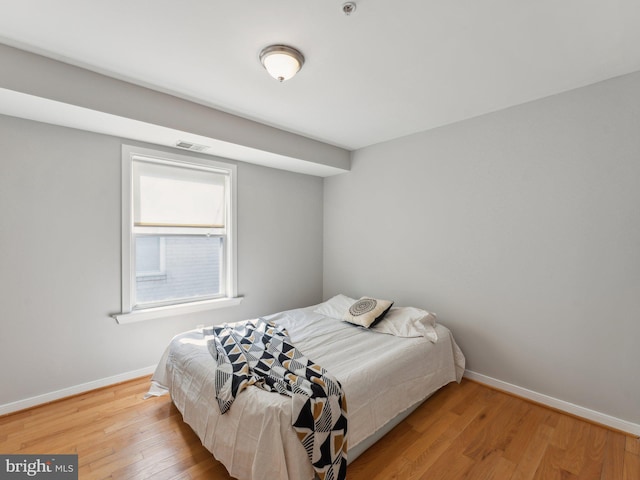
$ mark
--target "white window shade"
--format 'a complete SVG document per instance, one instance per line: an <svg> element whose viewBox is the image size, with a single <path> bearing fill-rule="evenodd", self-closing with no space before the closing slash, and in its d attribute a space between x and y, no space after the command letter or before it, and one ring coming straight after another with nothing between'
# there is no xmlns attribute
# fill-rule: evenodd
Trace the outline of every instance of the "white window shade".
<svg viewBox="0 0 640 480"><path fill-rule="evenodd" d="M134 185L133 212L133 222L135 226L154 226L223 228L225 224L225 193L226 175L208 170L134 160L132 172Z"/></svg>

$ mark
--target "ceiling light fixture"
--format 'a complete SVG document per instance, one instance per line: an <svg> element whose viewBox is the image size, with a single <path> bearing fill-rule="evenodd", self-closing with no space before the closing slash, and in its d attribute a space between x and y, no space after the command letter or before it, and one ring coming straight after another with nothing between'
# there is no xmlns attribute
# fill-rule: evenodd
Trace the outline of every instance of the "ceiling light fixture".
<svg viewBox="0 0 640 480"><path fill-rule="evenodd" d="M291 47L283 45L271 45L263 49L260 54L260 61L269 74L274 78L281 82L290 79L300 70L304 63L304 57L301 52Z"/></svg>

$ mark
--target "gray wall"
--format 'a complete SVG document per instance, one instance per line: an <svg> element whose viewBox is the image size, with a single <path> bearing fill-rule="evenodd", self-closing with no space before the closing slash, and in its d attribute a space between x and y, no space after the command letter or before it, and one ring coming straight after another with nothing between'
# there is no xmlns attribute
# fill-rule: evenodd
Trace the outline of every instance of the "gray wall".
<svg viewBox="0 0 640 480"><path fill-rule="evenodd" d="M640 346L640 72L503 111L359 150L353 153L351 173L325 179L324 272L324 298L340 292L353 296L370 295L395 300L397 305L414 305L432 310L453 330L472 371L630 422L640 423Z"/></svg>
<svg viewBox="0 0 640 480"><path fill-rule="evenodd" d="M0 294L2 314L0 321L0 405L153 366L173 335L202 323L214 323L244 319L319 302L322 295L322 242L323 194L322 179L243 163L238 163L238 290L245 298L240 306L176 318L170 318L119 325L109 315L120 310L120 265L121 139L4 116L0 116L0 217L3 223L0 238Z"/></svg>

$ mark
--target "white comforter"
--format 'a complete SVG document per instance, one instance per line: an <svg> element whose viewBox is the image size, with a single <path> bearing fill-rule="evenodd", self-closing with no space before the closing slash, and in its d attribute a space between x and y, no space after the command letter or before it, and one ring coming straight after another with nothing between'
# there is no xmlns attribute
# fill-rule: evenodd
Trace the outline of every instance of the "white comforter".
<svg viewBox="0 0 640 480"><path fill-rule="evenodd" d="M332 373L342 384L348 407L348 436L350 448L365 440L397 415L423 400L435 391L451 381L460 381L464 370L464 357L447 328L437 324L438 341L433 343L424 338L402 338L370 331L313 312L314 306L264 317L282 325L287 329L293 343L308 357ZM232 476L242 480L312 480L314 472L306 454L291 425L291 398L252 387L243 390L226 415L221 415L215 399L214 382L215 362L208 350L201 329L179 335L172 340L154 374L151 395L159 395L168 391L187 424L196 432L203 444L227 469Z"/></svg>

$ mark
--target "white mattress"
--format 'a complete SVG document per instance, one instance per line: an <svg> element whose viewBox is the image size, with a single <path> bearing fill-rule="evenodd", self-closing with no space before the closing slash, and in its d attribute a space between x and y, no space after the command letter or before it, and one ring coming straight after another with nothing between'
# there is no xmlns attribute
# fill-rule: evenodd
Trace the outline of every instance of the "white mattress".
<svg viewBox="0 0 640 480"><path fill-rule="evenodd" d="M465 359L448 329L437 324L438 341L433 343L424 338L403 338L372 332L314 312L314 306L264 317L286 327L293 342L306 356L324 367L339 380L345 392L348 408L348 439L350 448L356 446L372 435L399 414L418 403L449 382L460 380L464 371ZM154 386L149 394L158 395L168 391L187 424L196 432L203 444L227 469L232 476L240 480L312 480L314 472L308 458L291 425L291 401L289 397L267 392L253 386L241 391L228 413L221 415L216 402L213 383L215 363L206 346L207 341L200 330L183 333L174 338L165 353L153 377Z"/></svg>

